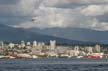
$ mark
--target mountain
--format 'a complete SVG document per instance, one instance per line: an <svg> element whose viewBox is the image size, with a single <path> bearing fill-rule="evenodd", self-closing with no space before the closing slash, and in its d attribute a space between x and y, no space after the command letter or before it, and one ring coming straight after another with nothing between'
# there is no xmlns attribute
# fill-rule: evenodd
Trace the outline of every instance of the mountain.
<svg viewBox="0 0 108 71"><path fill-rule="evenodd" d="M35 32L35 33L28 30L23 29L19 28L15 28L11 27L1 24L0 25L0 40L4 41L13 42L18 42L23 40L26 41L34 41L35 40L41 42L46 42L47 43L51 40L56 40L57 42L57 43L62 44L66 43L64 44L72 44L72 43L76 44L80 43L80 44L84 43L79 41L73 40L72 40L61 38L56 37L48 35L43 34L45 35L41 34L43 33Z"/></svg>
<svg viewBox="0 0 108 71"><path fill-rule="evenodd" d="M55 27L57 28L52 28L40 29L34 28L28 29L34 32L37 32L42 33L47 35L59 37L72 40L76 40L80 41L89 42L102 43L107 44L108 42L108 31L98 31L89 29L79 28L68 28L70 27L66 28L59 28Z"/></svg>

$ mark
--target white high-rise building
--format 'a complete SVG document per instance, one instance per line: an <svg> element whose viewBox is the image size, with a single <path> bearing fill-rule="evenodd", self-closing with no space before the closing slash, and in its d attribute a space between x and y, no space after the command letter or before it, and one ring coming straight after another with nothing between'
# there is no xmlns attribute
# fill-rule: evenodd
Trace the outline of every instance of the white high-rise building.
<svg viewBox="0 0 108 71"><path fill-rule="evenodd" d="M78 56L79 54L79 46L75 46L73 51L72 51L74 54L74 56Z"/></svg>
<svg viewBox="0 0 108 71"><path fill-rule="evenodd" d="M26 45L29 46L32 44L29 42L28 41Z"/></svg>
<svg viewBox="0 0 108 71"><path fill-rule="evenodd" d="M75 46L74 50L77 51L79 51L79 46Z"/></svg>
<svg viewBox="0 0 108 71"><path fill-rule="evenodd" d="M42 43L38 43L37 49L41 50L43 46Z"/></svg>
<svg viewBox="0 0 108 71"><path fill-rule="evenodd" d="M93 53L93 51L92 47L87 48L90 50L87 50L91 53Z"/></svg>
<svg viewBox="0 0 108 71"><path fill-rule="evenodd" d="M32 51L32 54L37 55L41 55L42 54L42 50L43 44L44 43L38 42L38 45L37 42L34 41L33 47L31 51Z"/></svg>
<svg viewBox="0 0 108 71"><path fill-rule="evenodd" d="M100 53L101 49L100 45L96 45L95 47L95 51L96 53Z"/></svg>
<svg viewBox="0 0 108 71"><path fill-rule="evenodd" d="M4 44L3 41L0 41L0 48L4 48Z"/></svg>
<svg viewBox="0 0 108 71"><path fill-rule="evenodd" d="M86 47L86 52L91 53L93 53L93 48L91 47Z"/></svg>
<svg viewBox="0 0 108 71"><path fill-rule="evenodd" d="M54 40L55 41L50 40L50 50L55 50L56 46L56 41Z"/></svg>
<svg viewBox="0 0 108 71"><path fill-rule="evenodd" d="M25 42L23 41L21 41L21 47L25 48L23 47L25 47Z"/></svg>
<svg viewBox="0 0 108 71"><path fill-rule="evenodd" d="M33 47L37 47L38 46L37 41L33 41Z"/></svg>
<svg viewBox="0 0 108 71"><path fill-rule="evenodd" d="M9 47L12 48L15 46L13 43L9 43Z"/></svg>

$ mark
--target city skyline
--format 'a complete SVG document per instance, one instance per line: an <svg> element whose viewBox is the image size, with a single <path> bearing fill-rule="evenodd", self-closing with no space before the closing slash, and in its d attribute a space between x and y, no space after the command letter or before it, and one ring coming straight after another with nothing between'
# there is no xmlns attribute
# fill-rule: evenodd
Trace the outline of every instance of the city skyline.
<svg viewBox="0 0 108 71"><path fill-rule="evenodd" d="M97 44L96 44L93 46L86 46L76 45L72 46L64 45L57 45L57 42L54 40L50 40L49 43L49 45L47 45L43 42L39 42L35 41L29 42L30 41L26 42L22 41L19 43L8 43L8 44L1 41L0 42L0 56L1 54L0 58L44 58L42 57L48 58L53 58L51 57L59 58L63 58L61 57L66 58L102 58L106 57L107 59L108 50L107 46L106 48L101 46Z"/></svg>

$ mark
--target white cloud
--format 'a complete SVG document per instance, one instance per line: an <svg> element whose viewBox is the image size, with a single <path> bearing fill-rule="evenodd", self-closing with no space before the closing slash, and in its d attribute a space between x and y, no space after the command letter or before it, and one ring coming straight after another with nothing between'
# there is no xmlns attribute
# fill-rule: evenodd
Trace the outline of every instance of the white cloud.
<svg viewBox="0 0 108 71"><path fill-rule="evenodd" d="M33 27L34 25L34 23L28 21L26 22L15 25L13 25L13 27L18 28L23 28L27 29Z"/></svg>
<svg viewBox="0 0 108 71"><path fill-rule="evenodd" d="M16 27L30 28L33 27L45 28L50 27L78 27L94 29L99 30L108 30L108 22L99 21L99 19L95 16L103 15L108 13L108 7L107 9L108 4L108 0L16 0L18 1L14 4L10 3L8 5L5 3L1 5L0 6L0 21L3 21L8 23L9 21L9 25L13 25L12 23L14 23L15 28ZM35 22L31 21L33 17L34 20L35 18ZM65 8L61 6L66 6L64 5L68 6ZM70 7L72 6L76 5L75 6L77 7ZM11 19L9 19L10 17L11 15ZM79 6L76 6L77 5ZM104 20L104 17L103 18ZM17 19L14 19L15 18Z"/></svg>
<svg viewBox="0 0 108 71"><path fill-rule="evenodd" d="M108 5L89 5L89 6L85 8L81 11L83 15L84 14L87 16L91 16L102 15L106 13L108 13Z"/></svg>
<svg viewBox="0 0 108 71"><path fill-rule="evenodd" d="M16 13L20 13L22 15L27 16L32 14L34 10L38 8L41 0L19 0L19 1L16 6Z"/></svg>
<svg viewBox="0 0 108 71"><path fill-rule="evenodd" d="M59 4L65 4L68 3L66 4L71 3L77 3L81 4L94 3L104 3L108 2L108 0L44 0L44 4L46 5L53 6Z"/></svg>
<svg viewBox="0 0 108 71"><path fill-rule="evenodd" d="M95 30L104 31L108 30L108 22L99 22L96 18L93 18L86 20L82 23L80 25L81 28L87 28Z"/></svg>
<svg viewBox="0 0 108 71"><path fill-rule="evenodd" d="M37 11L36 9L34 14L38 16L34 17L32 17L36 20L33 22L28 22L30 21L22 23L19 25L16 26L21 27L28 28L35 27L48 28L48 27L52 28L50 27L65 27L63 28L68 27L75 27L79 28L77 27L83 28L87 28L97 30L108 30L108 25L107 25L108 23L106 22L99 22L98 19L97 19L94 17L90 16L86 16L79 12L82 11L83 7L82 8L70 9L54 8L50 7L40 6L38 10Z"/></svg>
<svg viewBox="0 0 108 71"><path fill-rule="evenodd" d="M88 3L104 3L108 2L108 0L80 0L81 2Z"/></svg>
<svg viewBox="0 0 108 71"><path fill-rule="evenodd" d="M39 23L39 25L37 25L43 27L44 26L44 27L46 26L46 27L66 27L68 25L68 23L67 24L65 24L68 18L68 16L65 14L70 13L66 11L70 11L70 10L65 10L65 9L51 8L51 7L42 8L42 7L40 7L40 10L38 10L38 11L36 10L35 14L37 14L38 16L34 17L35 21L33 23ZM45 24L43 25L43 23ZM45 25L45 26L44 25Z"/></svg>

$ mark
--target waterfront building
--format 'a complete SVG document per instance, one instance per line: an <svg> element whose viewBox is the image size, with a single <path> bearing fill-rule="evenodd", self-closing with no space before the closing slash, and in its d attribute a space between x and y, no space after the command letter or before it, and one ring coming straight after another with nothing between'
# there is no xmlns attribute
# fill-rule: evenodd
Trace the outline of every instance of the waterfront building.
<svg viewBox="0 0 108 71"><path fill-rule="evenodd" d="M56 49L56 53L61 54L67 53L66 52L67 48L63 46L57 46Z"/></svg>
<svg viewBox="0 0 108 71"><path fill-rule="evenodd" d="M21 48L21 45L18 44L17 47L20 48Z"/></svg>
<svg viewBox="0 0 108 71"><path fill-rule="evenodd" d="M31 43L29 42L27 42L25 48L26 46L26 49L30 50L31 48Z"/></svg>
<svg viewBox="0 0 108 71"><path fill-rule="evenodd" d="M0 49L4 48L4 42L2 41L0 41Z"/></svg>
<svg viewBox="0 0 108 71"><path fill-rule="evenodd" d="M100 53L101 52L101 48L100 45L96 45L94 48L94 52L96 53Z"/></svg>
<svg viewBox="0 0 108 71"><path fill-rule="evenodd" d="M39 42L41 43L38 43L37 49L42 50L43 44L44 43Z"/></svg>
<svg viewBox="0 0 108 71"><path fill-rule="evenodd" d="M41 50L36 48L32 48L31 53L32 51L32 55L38 55L36 56L41 55L42 51Z"/></svg>
<svg viewBox="0 0 108 71"><path fill-rule="evenodd" d="M29 42L28 41L26 45L29 46L32 44Z"/></svg>
<svg viewBox="0 0 108 71"><path fill-rule="evenodd" d="M79 55L79 51L75 50L69 50L69 56L71 57L75 57Z"/></svg>
<svg viewBox="0 0 108 71"><path fill-rule="evenodd" d="M50 50L55 50L56 46L56 41L54 40L55 41L50 40Z"/></svg>
<svg viewBox="0 0 108 71"><path fill-rule="evenodd" d="M45 45L45 43L43 42L41 44L43 48Z"/></svg>
<svg viewBox="0 0 108 71"><path fill-rule="evenodd" d="M65 50L68 51L65 53L67 53L69 57L77 57L79 54L79 46L76 46L72 48L67 47L69 48Z"/></svg>
<svg viewBox="0 0 108 71"><path fill-rule="evenodd" d="M37 42L34 42L33 46L34 46L31 50L33 55L41 55L42 53L42 51L43 43L39 42L37 45Z"/></svg>
<svg viewBox="0 0 108 71"><path fill-rule="evenodd" d="M9 43L8 47L9 45L9 48L12 48L16 45L12 43Z"/></svg>
<svg viewBox="0 0 108 71"><path fill-rule="evenodd" d="M21 41L21 47L24 48L25 46L25 42L23 41Z"/></svg>
<svg viewBox="0 0 108 71"><path fill-rule="evenodd" d="M87 54L83 51L80 51L79 54L79 56L85 56Z"/></svg>
<svg viewBox="0 0 108 71"><path fill-rule="evenodd" d="M33 45L31 46L36 47L37 47L37 43L38 45L37 41L33 41Z"/></svg>
<svg viewBox="0 0 108 71"><path fill-rule="evenodd" d="M75 51L79 51L79 46L75 46L74 49Z"/></svg>
<svg viewBox="0 0 108 71"><path fill-rule="evenodd" d="M90 47L86 47L86 52L89 53L93 53L93 48L89 46Z"/></svg>
<svg viewBox="0 0 108 71"><path fill-rule="evenodd" d="M26 49L31 50L31 46L26 46Z"/></svg>
<svg viewBox="0 0 108 71"><path fill-rule="evenodd" d="M53 51L48 51L47 54L48 57L58 57L58 54Z"/></svg>

